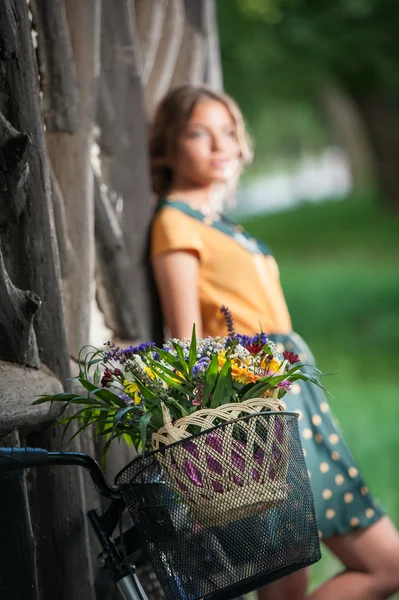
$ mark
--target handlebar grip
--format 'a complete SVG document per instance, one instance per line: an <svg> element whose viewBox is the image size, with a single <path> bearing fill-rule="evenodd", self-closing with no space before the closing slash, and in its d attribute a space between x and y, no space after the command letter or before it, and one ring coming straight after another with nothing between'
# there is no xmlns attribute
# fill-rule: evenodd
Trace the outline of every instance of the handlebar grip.
<svg viewBox="0 0 399 600"><path fill-rule="evenodd" d="M0 472L5 471L10 471L48 464L49 458L47 450L36 448L32 448L0 447Z"/></svg>

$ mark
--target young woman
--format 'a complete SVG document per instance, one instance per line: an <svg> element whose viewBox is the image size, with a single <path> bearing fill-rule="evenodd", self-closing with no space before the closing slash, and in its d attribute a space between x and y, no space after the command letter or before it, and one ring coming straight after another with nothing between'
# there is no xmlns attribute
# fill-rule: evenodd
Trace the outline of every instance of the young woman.
<svg viewBox="0 0 399 600"><path fill-rule="evenodd" d="M190 337L194 321L199 335L226 335L225 324L219 309L222 304L229 306L235 319L236 331L253 336L261 327L281 348L298 353L306 363L314 360L304 341L292 330L290 317L280 285L277 265L270 250L220 214L215 205L223 189L235 184L242 166L251 160L251 150L240 111L229 97L202 87L183 86L170 92L160 105L153 121L150 142L153 188L159 202L152 229L152 265L161 301L165 323L170 335ZM399 537L391 521L374 502L365 485L353 458L332 416L324 395L317 387L300 382L286 398L287 409L300 413L300 429L315 500L320 535L324 543L342 562L346 569L342 574L328 581L309 596L313 600L383 600L399 589ZM307 573L302 571L274 583L259 591L259 598L271 600L303 599L306 593Z"/></svg>

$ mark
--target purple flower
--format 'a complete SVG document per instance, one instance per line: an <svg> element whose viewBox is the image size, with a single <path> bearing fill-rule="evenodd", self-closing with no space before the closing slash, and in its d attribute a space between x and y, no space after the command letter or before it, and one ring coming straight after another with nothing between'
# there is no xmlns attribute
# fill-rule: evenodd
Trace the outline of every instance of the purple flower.
<svg viewBox="0 0 399 600"><path fill-rule="evenodd" d="M142 354L148 352L151 348L155 346L155 342L145 342L135 346L129 346L128 348L122 349L118 347L112 348L106 355L107 358L117 360L122 363L131 358L135 354Z"/></svg>
<svg viewBox="0 0 399 600"><path fill-rule="evenodd" d="M260 333L255 335L252 339L252 343L254 344L258 344L265 345L268 341L267 335L263 332Z"/></svg>
<svg viewBox="0 0 399 600"><path fill-rule="evenodd" d="M283 389L287 391L288 391L291 389L291 385L292 385L290 381L286 379L282 381L277 384L278 387Z"/></svg>
<svg viewBox="0 0 399 600"><path fill-rule="evenodd" d="M229 308L223 305L221 306L220 311L224 316L226 323L229 336L233 336L235 335L234 322L232 314Z"/></svg>
<svg viewBox="0 0 399 600"><path fill-rule="evenodd" d="M192 373L193 377L195 377L208 366L210 361L209 357L203 356L205 357L200 358L197 363L193 366Z"/></svg>
<svg viewBox="0 0 399 600"><path fill-rule="evenodd" d="M118 396L124 401L126 405L133 405L134 403L133 399L129 396L126 394L119 394Z"/></svg>

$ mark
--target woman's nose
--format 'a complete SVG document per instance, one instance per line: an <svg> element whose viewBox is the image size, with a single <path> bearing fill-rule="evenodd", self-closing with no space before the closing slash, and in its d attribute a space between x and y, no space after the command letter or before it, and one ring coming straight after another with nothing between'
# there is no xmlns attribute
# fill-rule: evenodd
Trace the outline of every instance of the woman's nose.
<svg viewBox="0 0 399 600"><path fill-rule="evenodd" d="M212 139L213 139L212 149L218 151L223 150L226 146L225 140L224 140L222 136L216 135L214 135Z"/></svg>

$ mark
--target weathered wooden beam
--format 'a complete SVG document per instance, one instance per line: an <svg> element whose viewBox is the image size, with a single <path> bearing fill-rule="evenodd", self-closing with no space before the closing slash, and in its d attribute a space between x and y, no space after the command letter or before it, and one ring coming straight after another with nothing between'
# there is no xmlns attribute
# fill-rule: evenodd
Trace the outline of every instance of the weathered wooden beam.
<svg viewBox="0 0 399 600"><path fill-rule="evenodd" d="M79 130L73 134L46 132L47 144L51 162L65 202L69 237L75 254L79 259L79 268L72 271L64 281L64 299L69 351L72 356L76 357L81 347L89 342L90 330L90 310L94 289L94 269L95 259L93 182L91 165L96 89L96 78L99 67L99 57L100 13L101 3L96 0L86 0L82 2L74 0L65 0L65 6L73 54L77 75L80 95L79 116Z"/></svg>
<svg viewBox="0 0 399 600"><path fill-rule="evenodd" d="M40 394L53 394L62 392L63 388L59 380L43 364L39 370L4 361L0 361L0 438L12 431L18 429L32 428L53 421L59 409L54 405L50 410L50 405L46 404L34 406L32 404L35 398Z"/></svg>
<svg viewBox="0 0 399 600"><path fill-rule="evenodd" d="M29 174L29 166L28 159L32 144L31 138L28 134L20 133L11 125L0 111L0 228L6 228L10 220L14 221L20 216L26 205L26 191L24 186Z"/></svg>
<svg viewBox="0 0 399 600"><path fill-rule="evenodd" d="M184 31L184 7L183 0L168 0L162 33L149 77L145 89L145 105L147 113L151 117L155 108L163 96L166 94L170 87L177 60L181 47Z"/></svg>
<svg viewBox="0 0 399 600"><path fill-rule="evenodd" d="M0 583L1 597L5 600L39 600L39 595L36 565L36 546L33 533L24 471L17 471L4 474L0 472L0 553L1 557L0 576ZM17 432L0 440L2 446L20 446Z"/></svg>
<svg viewBox="0 0 399 600"><path fill-rule="evenodd" d="M204 82L213 89L221 91L223 88L223 78L220 51L218 28L217 17L216 13L215 0L204 0L204 32L206 48L206 61Z"/></svg>
<svg viewBox="0 0 399 600"><path fill-rule="evenodd" d="M127 253L122 230L117 220L114 209L108 196L107 189L95 178L95 227L97 258L96 279L96 291L99 307L104 315L106 326L112 330L117 337L124 337L128 332L134 340L139 337L139 329L134 302L134 298L132 294L135 284L131 274L129 257Z"/></svg>
<svg viewBox="0 0 399 600"><path fill-rule="evenodd" d="M50 164L51 186L52 202L53 206L54 218L58 247L60 261L61 273L62 277L65 278L72 273L73 269L77 267L77 261L75 253L69 237L65 206L65 202L53 169Z"/></svg>
<svg viewBox="0 0 399 600"><path fill-rule="evenodd" d="M204 2L198 2L195 0L184 0L185 14L186 14L184 32L182 43L171 82L171 86L174 87L186 83L197 85L203 83L205 74L206 56L206 42L204 32L205 17Z"/></svg>
<svg viewBox="0 0 399 600"><path fill-rule="evenodd" d="M0 359L11 361L20 362L32 367L38 367L40 363L35 332L33 326L33 319L41 304L41 300L34 292L28 291L23 291L14 286L10 279L6 270L2 254L0 250Z"/></svg>
<svg viewBox="0 0 399 600"><path fill-rule="evenodd" d="M113 92L109 87L108 81L100 75L98 83L98 91L96 113L96 121L100 126L100 137L99 142L101 147L102 161L107 157L112 157L113 149L118 145L117 129L116 131L117 118L116 109L114 101Z"/></svg>
<svg viewBox="0 0 399 600"><path fill-rule="evenodd" d="M51 204L49 170L44 138L37 67L33 49L27 3L16 0L3 0L0 4L0 59L2 66L0 73L0 110L6 119L17 131L29 133L34 149L29 155L29 175L24 184L26 198L17 221L8 223L6 234L2 234L3 242L7 242L7 255L5 260L9 277L17 288L31 291L43 300L42 310L37 313L34 323L41 359L63 381L67 379L69 372L60 282L60 272ZM23 158L20 162L25 174L25 154L27 143L21 145ZM31 298L30 309L36 301Z"/></svg>
<svg viewBox="0 0 399 600"><path fill-rule="evenodd" d="M147 251L148 245L148 236L152 213L148 156L148 139L146 117L143 105L143 98L139 67L137 60L137 33L134 27L134 17L131 0L122 0L116 3L111 0L103 0L103 21L101 45L102 77L112 92L113 103L116 116L115 130L118 143L109 149L109 157L101 154L102 164L102 175L108 188L119 197L122 211L119 217L124 239L128 278L131 292L130 299L134 308L134 316L138 325L134 330L125 328L118 331L123 339L148 339L153 337L155 321L152 314L150 279ZM100 137L99 144L101 149L102 142ZM102 122L98 127L102 130Z"/></svg>
<svg viewBox="0 0 399 600"><path fill-rule="evenodd" d="M38 57L41 88L43 92L43 105L45 121L47 131L58 131L70 133L75 133L79 125L79 112L78 108L79 98L76 72L73 57L64 0L30 0L30 6L33 16L33 25L38 35Z"/></svg>
<svg viewBox="0 0 399 600"><path fill-rule="evenodd" d="M33 529L37 544L37 560L40 600L69 600L74 599L95 600L95 592L93 576L92 557L86 512L93 506L87 505L85 483L86 473L78 467L53 466L30 470L28 478L29 484L29 496ZM40 432L29 432L24 439L24 445L59 450L63 449L62 434L60 427ZM77 440L69 446L67 450L82 451L81 443Z"/></svg>
<svg viewBox="0 0 399 600"><path fill-rule="evenodd" d="M153 65L160 40L165 19L167 4L167 0L135 0L134 4L135 8L136 22L136 26L140 50L141 78L143 86L147 84Z"/></svg>

